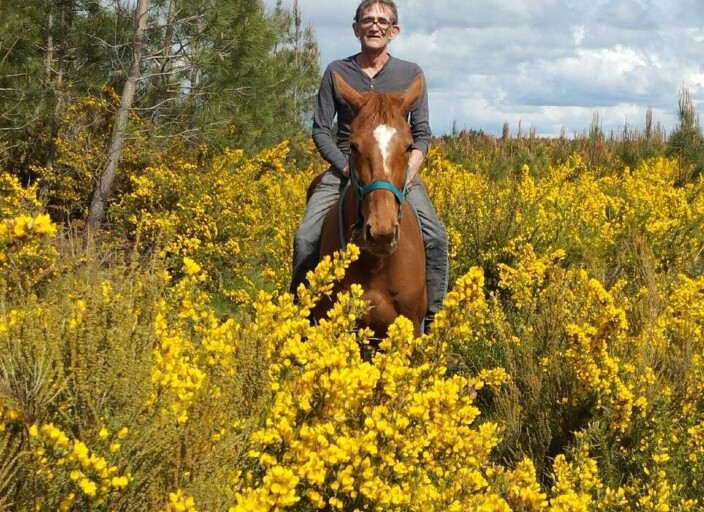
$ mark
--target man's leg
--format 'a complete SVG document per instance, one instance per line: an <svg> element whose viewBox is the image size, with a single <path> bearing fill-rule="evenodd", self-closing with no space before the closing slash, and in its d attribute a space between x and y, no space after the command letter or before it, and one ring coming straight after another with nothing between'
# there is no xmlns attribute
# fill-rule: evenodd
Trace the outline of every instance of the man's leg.
<svg viewBox="0 0 704 512"><path fill-rule="evenodd" d="M417 177L409 188L408 199L416 210L420 219L422 235L424 240L426 253L426 271L428 302L428 311L425 321L425 328L426 332L440 308L447 292L449 276L448 245L446 231L444 226L437 217L435 210L429 198L424 184Z"/></svg>
<svg viewBox="0 0 704 512"><path fill-rule="evenodd" d="M328 169L308 201L303 219L295 234L293 252L293 274L289 292L295 294L299 284L304 283L307 272L314 269L318 262L319 254L321 229L326 214L339 197L346 180L339 172Z"/></svg>

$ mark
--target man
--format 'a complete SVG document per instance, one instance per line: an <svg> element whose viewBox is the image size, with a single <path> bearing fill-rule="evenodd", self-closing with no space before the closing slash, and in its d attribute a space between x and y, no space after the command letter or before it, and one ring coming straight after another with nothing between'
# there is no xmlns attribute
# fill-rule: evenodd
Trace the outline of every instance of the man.
<svg viewBox="0 0 704 512"><path fill-rule="evenodd" d="M322 157L331 165L310 198L303 219L294 238L294 266L291 290L294 294L299 284L304 282L306 273L318 263L321 228L325 215L339 197L349 177L349 131L353 112L337 93L332 72L338 73L349 84L360 92L373 90L392 92L405 90L417 75L423 73L418 65L392 57L388 51L388 44L400 34L397 8L393 0L364 0L358 6L352 28L361 45L361 53L331 63L324 72L318 95L313 121L313 140ZM448 250L445 228L438 219L424 186L417 175L429 147L431 135L429 121L427 89L410 111L410 124L414 142L409 159L409 186L407 198L418 212L426 251L426 270L429 307L425 322L426 333L447 292L448 276ZM336 116L338 127L336 141L333 135L333 122Z"/></svg>

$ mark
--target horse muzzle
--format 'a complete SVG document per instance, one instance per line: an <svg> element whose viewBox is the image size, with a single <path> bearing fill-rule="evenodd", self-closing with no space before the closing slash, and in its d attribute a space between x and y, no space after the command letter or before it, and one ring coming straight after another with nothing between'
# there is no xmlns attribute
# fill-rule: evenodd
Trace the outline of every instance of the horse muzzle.
<svg viewBox="0 0 704 512"><path fill-rule="evenodd" d="M366 223L364 231L364 244L366 249L371 253L377 256L388 256L392 254L396 251L400 237L400 227L397 222L389 229L380 230L374 228L370 223Z"/></svg>

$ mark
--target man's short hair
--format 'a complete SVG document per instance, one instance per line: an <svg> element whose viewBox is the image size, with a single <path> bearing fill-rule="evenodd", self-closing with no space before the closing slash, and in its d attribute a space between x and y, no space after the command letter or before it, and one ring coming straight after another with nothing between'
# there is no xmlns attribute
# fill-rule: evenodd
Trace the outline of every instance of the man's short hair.
<svg viewBox="0 0 704 512"><path fill-rule="evenodd" d="M391 10L393 15L392 24L398 24L398 11L395 2L392 0L363 0L357 8L355 16L355 22L360 22L361 19L365 10L374 5L378 4Z"/></svg>

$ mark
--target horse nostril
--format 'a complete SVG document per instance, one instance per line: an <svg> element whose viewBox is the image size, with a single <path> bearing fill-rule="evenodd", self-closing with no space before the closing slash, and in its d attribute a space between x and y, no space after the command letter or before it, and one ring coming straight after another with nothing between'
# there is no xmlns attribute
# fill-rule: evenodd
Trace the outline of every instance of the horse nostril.
<svg viewBox="0 0 704 512"><path fill-rule="evenodd" d="M373 239L371 226L370 224L366 224L365 228L365 237L367 240L371 240Z"/></svg>

